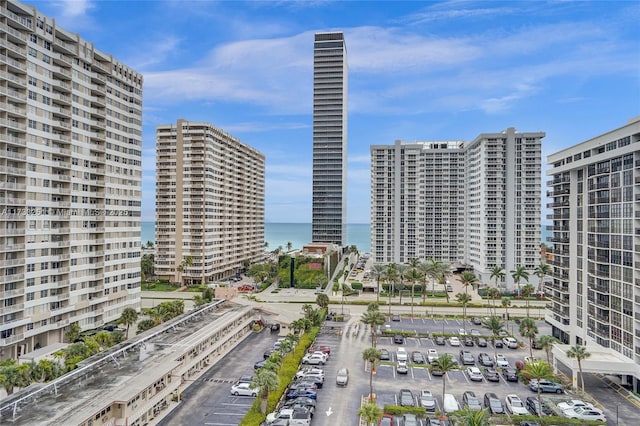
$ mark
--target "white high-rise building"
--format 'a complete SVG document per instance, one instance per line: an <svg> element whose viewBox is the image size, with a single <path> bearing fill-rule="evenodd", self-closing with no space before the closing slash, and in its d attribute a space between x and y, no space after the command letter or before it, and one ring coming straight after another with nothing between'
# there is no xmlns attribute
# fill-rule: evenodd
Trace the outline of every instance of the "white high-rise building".
<svg viewBox="0 0 640 426"><path fill-rule="evenodd" d="M342 32L315 33L314 55L313 135L312 222L312 241L342 245L346 243L346 184L347 162L347 104L348 70L345 40Z"/></svg>
<svg viewBox="0 0 640 426"><path fill-rule="evenodd" d="M404 263L413 258L424 260L431 258L449 263L456 267L471 267L482 282L490 283L490 270L497 265L505 270L506 276L502 284L512 288L513 282L510 271L520 264L532 272L539 263L540 226L541 143L544 133L520 133L511 127L500 133L482 134L471 142L453 141L397 142L393 145L371 145L371 247L375 261L379 263L395 262Z"/></svg>
<svg viewBox="0 0 640 426"><path fill-rule="evenodd" d="M634 388L638 392L640 374L640 118L623 126L548 156L548 182L553 235L551 239L553 259L550 263L553 269L552 280L546 287L547 296L552 300L545 319L552 325L552 334L565 343L587 345L587 351L610 351L614 356L607 357L601 364L602 372L613 369L614 374L625 374L636 377ZM597 362L598 356L589 359Z"/></svg>
<svg viewBox="0 0 640 426"><path fill-rule="evenodd" d="M63 340L66 326L76 323L83 329L94 329L119 318L125 307L140 308L140 234L142 123L142 75L97 48L90 42L56 25L54 20L43 15L34 8L12 0L2 0L0 4L0 300L0 359L12 358Z"/></svg>
<svg viewBox="0 0 640 426"><path fill-rule="evenodd" d="M155 272L159 277L187 284L207 283L240 272L248 263L261 259L264 255L264 202L265 156L226 132L208 123L181 120L175 124L158 126L156 136L156 239Z"/></svg>

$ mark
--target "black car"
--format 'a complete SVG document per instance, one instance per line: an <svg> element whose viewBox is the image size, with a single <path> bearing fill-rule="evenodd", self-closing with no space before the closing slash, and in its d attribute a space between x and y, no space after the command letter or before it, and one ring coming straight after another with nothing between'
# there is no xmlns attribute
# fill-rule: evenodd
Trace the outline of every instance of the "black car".
<svg viewBox="0 0 640 426"><path fill-rule="evenodd" d="M505 380L511 382L516 382L518 381L518 377L517 372L516 370L510 367L508 367L502 369L502 374Z"/></svg>
<svg viewBox="0 0 640 426"><path fill-rule="evenodd" d="M266 362L266 361L264 358L263 360L259 361L254 364L254 369L257 370L263 367Z"/></svg>
<svg viewBox="0 0 640 426"><path fill-rule="evenodd" d="M492 358L486 353L480 353L478 356L478 362L481 366L488 367L494 367L494 362Z"/></svg>
<svg viewBox="0 0 640 426"><path fill-rule="evenodd" d="M391 318L391 321L397 322L401 321L401 318L399 314L393 314Z"/></svg>
<svg viewBox="0 0 640 426"><path fill-rule="evenodd" d="M277 352L277 350L275 349L267 349L263 354L264 359L266 359L270 357L273 353Z"/></svg>
<svg viewBox="0 0 640 426"><path fill-rule="evenodd" d="M476 345L479 347L487 347L487 341L485 338L481 337L478 337L476 341Z"/></svg>
<svg viewBox="0 0 640 426"><path fill-rule="evenodd" d="M390 360L390 354L388 350L386 349L380 349L380 360Z"/></svg>
<svg viewBox="0 0 640 426"><path fill-rule="evenodd" d="M498 382L500 381L498 373L494 368L488 368L484 369L483 374L485 378L487 381Z"/></svg>
<svg viewBox="0 0 640 426"><path fill-rule="evenodd" d="M279 332L281 327L279 323L274 323L270 325L270 331L273 332Z"/></svg>
<svg viewBox="0 0 640 426"><path fill-rule="evenodd" d="M316 385L318 389L322 388L323 386L324 380L323 376L311 374L303 376L299 379L298 380L312 383Z"/></svg>
<svg viewBox="0 0 640 426"><path fill-rule="evenodd" d="M523 426L540 426L542 425L538 422L532 421L523 421L518 425Z"/></svg>
<svg viewBox="0 0 640 426"><path fill-rule="evenodd" d="M540 406L538 400L536 396L528 396L525 401L525 406L530 413L537 416L540 411ZM550 415L551 413L550 409L546 406L545 402L541 404L542 411L541 409L543 415Z"/></svg>
<svg viewBox="0 0 640 426"><path fill-rule="evenodd" d="M501 400L497 397L495 393L489 392L484 395L484 406L489 409L492 414L505 414L504 406Z"/></svg>
<svg viewBox="0 0 640 426"><path fill-rule="evenodd" d="M435 344L438 345L442 346L445 345L445 340L443 336L437 336L435 339Z"/></svg>
<svg viewBox="0 0 640 426"><path fill-rule="evenodd" d="M540 343L538 339L533 339L532 342L532 348L535 349L542 349L542 345Z"/></svg>
<svg viewBox="0 0 640 426"><path fill-rule="evenodd" d="M466 346L470 347L474 346L474 342L472 338L470 337L465 337L463 341L464 346Z"/></svg>
<svg viewBox="0 0 640 426"><path fill-rule="evenodd" d="M478 317L473 317L471 321L474 325L481 325L482 323L481 319Z"/></svg>
<svg viewBox="0 0 640 426"><path fill-rule="evenodd" d="M494 339L493 342L493 346L496 348L503 348L503 343L501 339Z"/></svg>
<svg viewBox="0 0 640 426"><path fill-rule="evenodd" d="M404 336L400 334L395 334L393 337L393 342L399 344L403 344L404 342Z"/></svg>
<svg viewBox="0 0 640 426"><path fill-rule="evenodd" d="M413 351L411 354L411 358L413 363L418 364L425 364L425 359L422 353L418 351Z"/></svg>

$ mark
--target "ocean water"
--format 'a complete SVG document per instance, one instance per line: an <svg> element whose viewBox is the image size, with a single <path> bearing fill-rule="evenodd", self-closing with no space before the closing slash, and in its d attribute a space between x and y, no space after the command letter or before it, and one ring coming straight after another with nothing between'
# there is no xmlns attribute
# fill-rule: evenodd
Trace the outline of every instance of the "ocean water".
<svg viewBox="0 0 640 426"><path fill-rule="evenodd" d="M268 244L267 250L275 250L279 245L286 249L288 241L292 243L292 248L299 249L305 244L311 242L311 223L265 223L265 240ZM355 245L361 253L370 252L370 228L369 224L347 224L347 245ZM155 241L155 222L141 222L141 238L143 245L148 241Z"/></svg>
<svg viewBox="0 0 640 426"><path fill-rule="evenodd" d="M265 240L268 244L267 250L274 250L280 245L286 250L287 242L291 242L294 249L299 248L311 241L311 223L265 223ZM370 224L347 224L347 245L355 245L361 253L370 252ZM141 239L143 244L149 241L155 242L155 222L141 222ZM546 229L546 226L542 226L541 242L549 244L546 238L551 236L551 232Z"/></svg>

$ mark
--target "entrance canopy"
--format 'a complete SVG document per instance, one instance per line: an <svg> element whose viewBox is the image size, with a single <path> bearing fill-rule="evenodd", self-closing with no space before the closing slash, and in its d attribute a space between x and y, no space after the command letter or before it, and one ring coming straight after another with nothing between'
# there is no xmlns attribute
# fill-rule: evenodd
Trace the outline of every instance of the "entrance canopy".
<svg viewBox="0 0 640 426"><path fill-rule="evenodd" d="M609 348L605 348L598 345L586 345L585 350L592 355L581 361L583 372L619 375L632 375L640 380L640 366L630 359ZM571 369L575 373L578 369L578 361L574 358L570 358L565 354L571 349L572 345L563 345L555 344L552 349L554 364L559 362Z"/></svg>

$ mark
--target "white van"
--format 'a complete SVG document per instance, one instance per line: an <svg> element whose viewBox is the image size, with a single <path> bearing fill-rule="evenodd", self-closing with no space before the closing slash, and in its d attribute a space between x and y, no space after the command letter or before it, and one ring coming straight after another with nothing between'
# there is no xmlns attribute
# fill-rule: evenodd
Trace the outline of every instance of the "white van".
<svg viewBox="0 0 640 426"><path fill-rule="evenodd" d="M397 361L408 361L408 354L405 348L401 347L400 346L397 350L396 355Z"/></svg>
<svg viewBox="0 0 640 426"><path fill-rule="evenodd" d="M443 409L443 411L447 414L460 410L460 407L456 399L453 394L446 393L444 396Z"/></svg>

